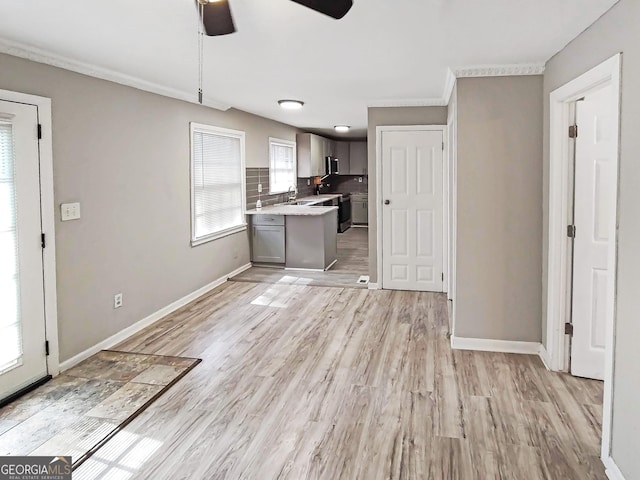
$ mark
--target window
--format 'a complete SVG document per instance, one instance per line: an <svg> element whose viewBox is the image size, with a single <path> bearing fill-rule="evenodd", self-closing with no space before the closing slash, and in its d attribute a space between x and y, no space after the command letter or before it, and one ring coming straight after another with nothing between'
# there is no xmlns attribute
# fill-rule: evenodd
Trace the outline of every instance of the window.
<svg viewBox="0 0 640 480"><path fill-rule="evenodd" d="M289 141L269 138L270 153L269 176L269 194L283 193L288 191L290 187L296 187L297 182L296 171L296 143Z"/></svg>
<svg viewBox="0 0 640 480"><path fill-rule="evenodd" d="M192 242L193 246L246 229L245 214L245 176L244 172L245 156L245 132L224 129L195 123L191 123L191 179L192 215Z"/></svg>

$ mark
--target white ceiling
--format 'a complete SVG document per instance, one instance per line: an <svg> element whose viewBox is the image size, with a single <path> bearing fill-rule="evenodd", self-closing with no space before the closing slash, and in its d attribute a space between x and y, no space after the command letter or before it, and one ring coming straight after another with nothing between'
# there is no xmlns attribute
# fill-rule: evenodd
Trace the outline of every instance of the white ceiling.
<svg viewBox="0 0 640 480"><path fill-rule="evenodd" d="M303 128L324 129L340 123L355 126L354 135L362 134L367 125L367 106L386 103L425 104L442 99L448 68L482 65L537 63L546 61L618 1L612 0L355 0L352 10L339 22L287 0L230 0L238 32L230 36L205 38L204 96L224 104ZM145 81L161 87L181 91L195 101L197 88L197 14L194 0L7 0L0 2L0 38ZM306 102L304 110L296 112L282 111L275 102L282 98L297 98Z"/></svg>

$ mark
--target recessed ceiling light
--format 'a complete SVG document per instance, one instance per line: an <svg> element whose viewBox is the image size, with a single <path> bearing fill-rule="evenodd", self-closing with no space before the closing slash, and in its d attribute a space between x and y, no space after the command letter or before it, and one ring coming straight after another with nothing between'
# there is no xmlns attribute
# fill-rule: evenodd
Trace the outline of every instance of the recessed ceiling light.
<svg viewBox="0 0 640 480"><path fill-rule="evenodd" d="M279 104L281 108L289 110L297 110L302 108L304 104L304 102L297 100L293 100L288 99L284 100L279 100L278 103Z"/></svg>
<svg viewBox="0 0 640 480"><path fill-rule="evenodd" d="M334 127L335 131L341 133L345 133L349 131L350 130L350 126L342 125L337 125L335 126Z"/></svg>

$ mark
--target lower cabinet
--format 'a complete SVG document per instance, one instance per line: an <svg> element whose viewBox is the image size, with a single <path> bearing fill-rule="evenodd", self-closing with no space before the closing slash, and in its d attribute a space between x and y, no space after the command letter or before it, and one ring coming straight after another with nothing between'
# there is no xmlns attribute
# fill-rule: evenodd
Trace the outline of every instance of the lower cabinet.
<svg viewBox="0 0 640 480"><path fill-rule="evenodd" d="M283 216L255 215L252 228L252 261L256 263L264 263L285 264L285 228Z"/></svg>
<svg viewBox="0 0 640 480"><path fill-rule="evenodd" d="M368 224L368 200L358 200L352 199L352 224Z"/></svg>

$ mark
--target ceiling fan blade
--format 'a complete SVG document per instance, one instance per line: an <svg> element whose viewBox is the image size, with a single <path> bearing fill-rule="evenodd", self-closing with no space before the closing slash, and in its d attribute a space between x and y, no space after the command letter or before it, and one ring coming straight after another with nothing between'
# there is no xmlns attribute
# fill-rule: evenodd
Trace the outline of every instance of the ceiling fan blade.
<svg viewBox="0 0 640 480"><path fill-rule="evenodd" d="M230 34L236 32L236 30L231 12L230 6L228 0L219 0L203 4L202 6L202 20L205 32L207 36L217 36ZM196 0L199 12L201 7L200 3Z"/></svg>
<svg viewBox="0 0 640 480"><path fill-rule="evenodd" d="M353 4L353 0L291 0L306 7L329 16L335 19L342 19L351 8Z"/></svg>

